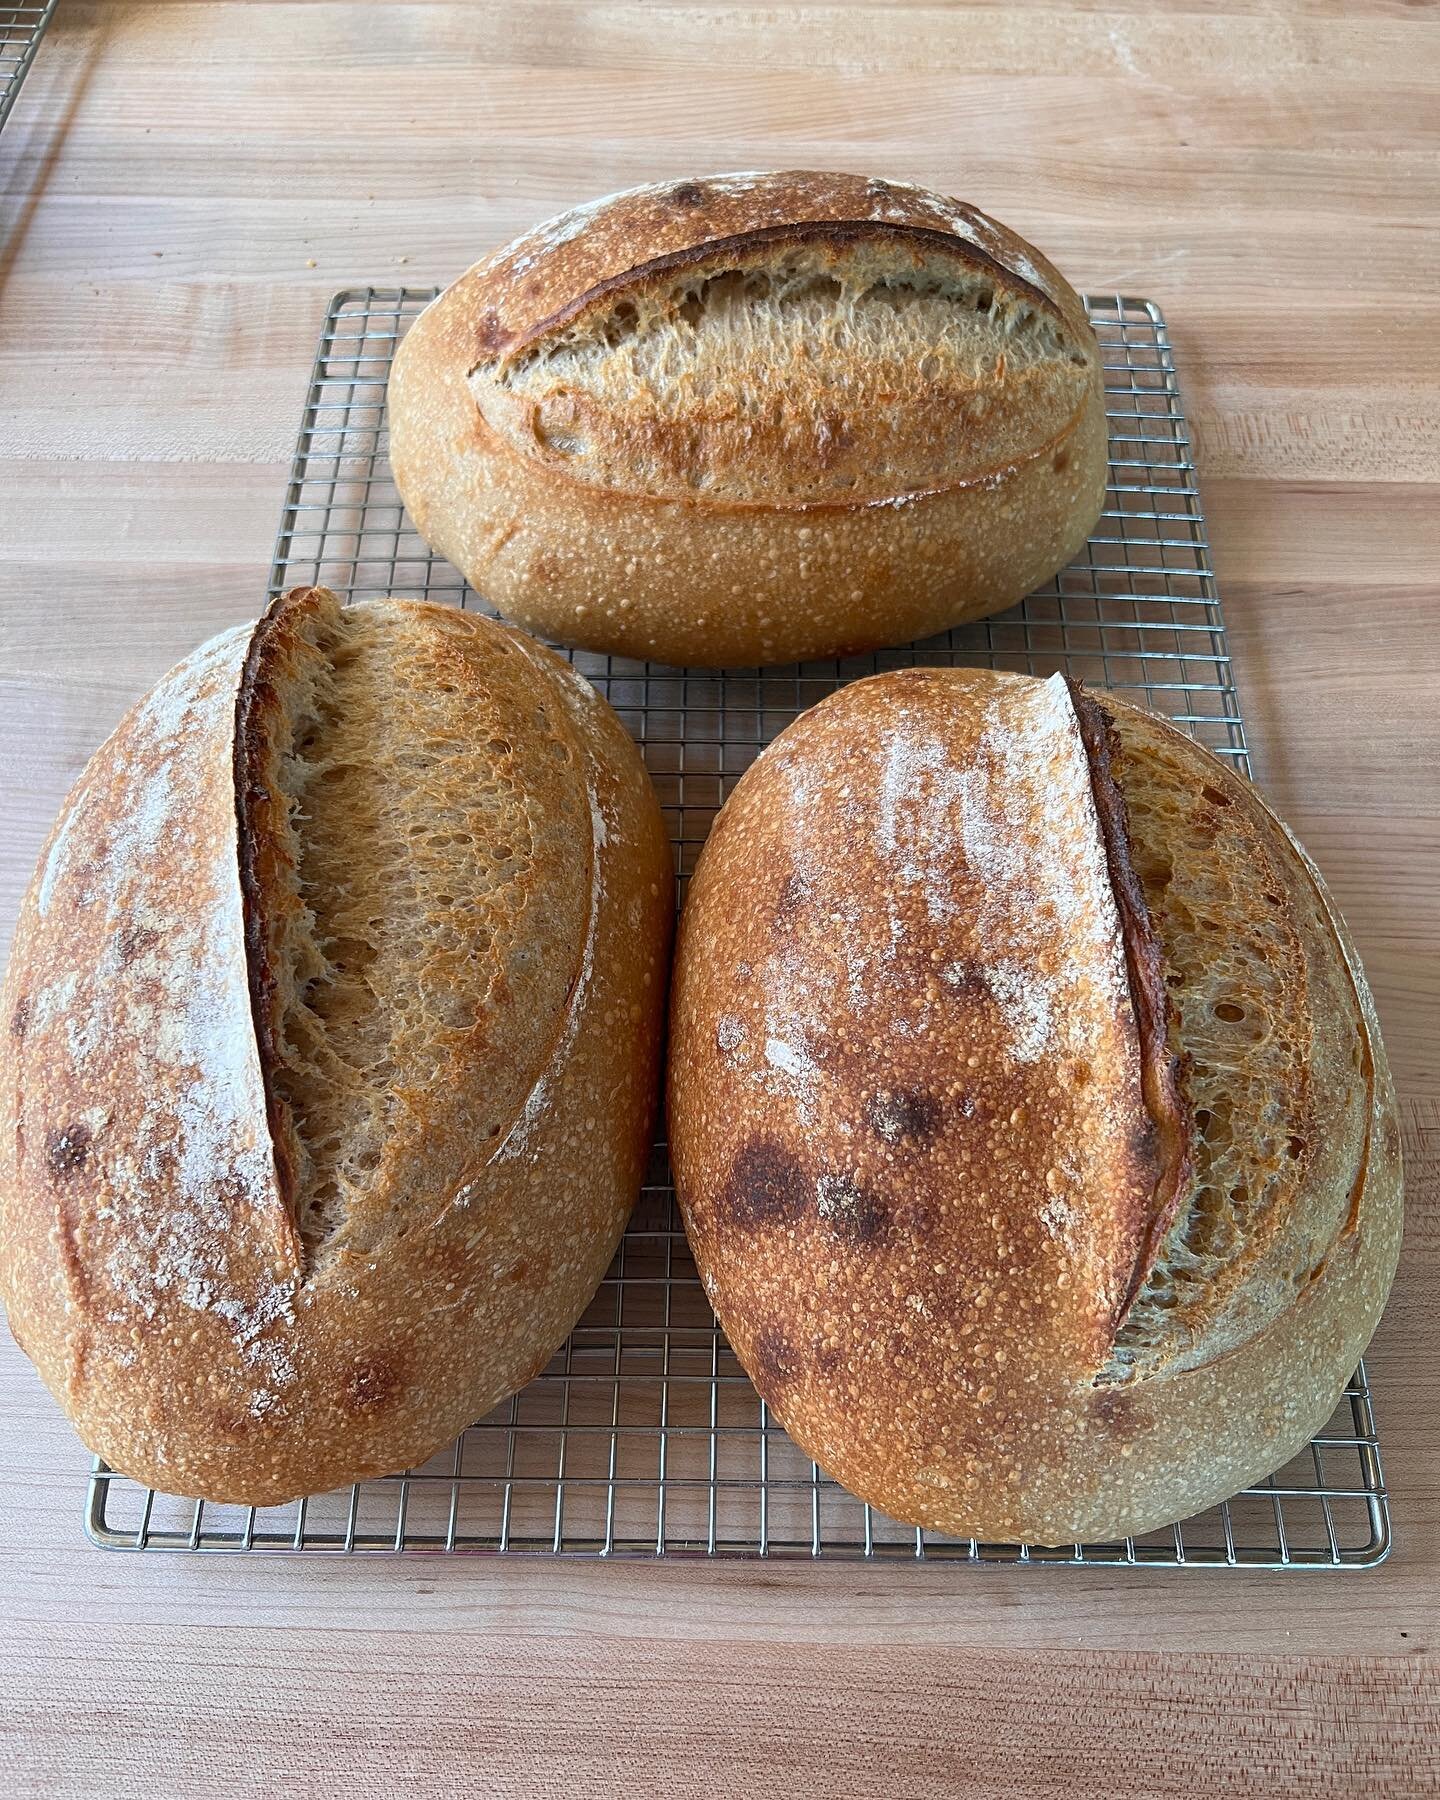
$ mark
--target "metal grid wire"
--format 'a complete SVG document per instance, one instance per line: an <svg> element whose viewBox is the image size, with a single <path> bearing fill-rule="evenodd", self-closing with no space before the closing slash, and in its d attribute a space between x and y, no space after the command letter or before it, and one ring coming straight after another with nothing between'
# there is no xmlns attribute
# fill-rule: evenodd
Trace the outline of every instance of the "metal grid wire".
<svg viewBox="0 0 1440 1800"><path fill-rule="evenodd" d="M44 0L44 4L0 5L0 128L4 125L22 83L34 59L40 40L54 13L58 0Z"/></svg>
<svg viewBox="0 0 1440 1800"><path fill-rule="evenodd" d="M614 1264L579 1325L542 1375L422 1468L281 1508L222 1507L148 1492L96 1462L89 1484L87 1530L94 1541L112 1549L377 1553L419 1550L618 1556L749 1556L1174 1567L1355 1567L1376 1564L1390 1549L1388 1510L1365 1370L1360 1366L1326 1428L1291 1465L1224 1505L1144 1539L1044 1548L948 1539L889 1521L824 1477L772 1419L719 1331L688 1252L662 1145ZM759 750L800 711L854 677L912 664L978 663L1039 674L1061 670L1166 713L1243 771L1249 765L1169 343L1160 309L1148 301L1101 295L1087 300L1106 363L1110 490L1097 530L1079 559L1015 610L908 648L782 668L688 671L583 652L566 653L618 712L642 747L670 826L683 884L718 806ZM270 591L321 581L346 597L416 595L484 608L452 567L432 557L406 520L388 472L384 395L392 352L434 290L363 289L337 295L325 323L277 545Z"/></svg>

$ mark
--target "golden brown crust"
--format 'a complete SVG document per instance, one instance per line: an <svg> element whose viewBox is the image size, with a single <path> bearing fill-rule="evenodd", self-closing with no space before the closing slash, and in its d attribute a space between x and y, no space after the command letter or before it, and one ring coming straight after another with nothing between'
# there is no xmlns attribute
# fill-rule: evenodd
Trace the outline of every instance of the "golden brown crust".
<svg viewBox="0 0 1440 1800"><path fill-rule="evenodd" d="M971 207L915 188L856 177L792 172L662 185L581 207L507 246L451 286L412 329L396 358L390 389L392 470L417 529L497 606L533 631L592 648L675 663L738 664L834 654L917 638L1013 603L1077 553L1103 504L1106 429L1099 353L1079 299L1039 253ZM871 322L851 350L825 350L825 331L743 351L707 370L671 366L693 340L655 298L666 280L693 273L766 279L803 251L820 286L982 280L1007 316L1048 319L1054 351L1025 360L1001 331L986 355L884 357L884 327ZM649 308L654 367L597 385L567 372L512 384L511 373L614 308Z"/></svg>
<svg viewBox="0 0 1440 1800"><path fill-rule="evenodd" d="M484 1029L472 1033L445 1089L420 1095L365 1219L310 1268L278 1182L247 966L236 803L236 716L254 633L246 627L201 648L132 713L89 765L60 818L23 909L3 989L11 1033L0 1113L0 1286L16 1333L87 1444L135 1479L204 1498L266 1504L419 1462L544 1363L600 1280L634 1198L649 1145L670 908L670 865L663 824L637 752L613 714L560 660L492 622L416 604L434 634L466 633L465 719L483 722L490 702L531 720L553 748L517 769L543 855L516 906L516 935L499 954L585 968L584 982L561 981L562 1028L550 1009L505 1026L504 1068L491 1068ZM583 946L572 942L571 910L546 906L557 858L574 859L571 814L594 821ZM458 1144L452 1125L489 1088L528 1087L504 1141ZM262 632L244 716L264 730L266 633ZM262 855L248 864L253 903L263 909L272 875ZM295 623L298 602L275 613L272 632Z"/></svg>
<svg viewBox="0 0 1440 1800"><path fill-rule="evenodd" d="M1054 1542L1137 1534L1203 1508L1282 1463L1326 1417L1379 1314L1399 1246L1399 1162L1393 1103L1362 975L1310 875L1253 791L1172 728L1113 702L1118 766L1093 781L1064 684L969 670L927 670L858 682L802 718L746 773L703 852L681 925L672 1006L670 1125L680 1204L708 1293L740 1358L793 1437L848 1488L897 1517L958 1535ZM1199 904L1183 869L1165 889L1158 863L1193 855L1199 814L1168 838L1156 798L1205 792L1218 864L1242 844L1264 891L1212 882L1215 920L1191 934L1215 962L1232 943L1262 961L1283 938L1299 970L1271 998L1296 1016L1266 1013L1289 1045L1262 1100L1233 1078L1233 1144L1254 1185L1233 1202L1235 1235L1218 1247L1192 1226L1200 1165L1174 1208L1175 1157L1151 1111L1173 1049L1155 1029L1148 1060L1133 998L1145 908L1162 945L1180 942L1182 909ZM1118 903L1097 800L1109 781L1140 794L1138 762L1171 758L1130 817L1136 875L1154 891ZM1258 1009L1235 964L1236 989L1212 988L1187 968L1174 994L1199 1056L1194 1073L1246 1055L1245 1020L1199 1034L1197 1005L1231 992ZM1167 1262L1194 1273L1195 1306L1135 1297L1135 1270ZM1143 1303L1159 1334L1121 1367L1116 1345ZM1186 1122L1182 1167L1197 1151L1181 1071L1161 1123Z"/></svg>

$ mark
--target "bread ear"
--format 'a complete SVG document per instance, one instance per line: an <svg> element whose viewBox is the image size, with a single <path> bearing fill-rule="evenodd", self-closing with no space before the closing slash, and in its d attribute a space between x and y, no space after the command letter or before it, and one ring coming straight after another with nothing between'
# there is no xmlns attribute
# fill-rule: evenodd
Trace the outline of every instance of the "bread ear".
<svg viewBox="0 0 1440 1800"><path fill-rule="evenodd" d="M1144 1105L1156 1146L1156 1176L1143 1229L1137 1240L1134 1263L1118 1303L1113 1323L1118 1331L1149 1276L1194 1177L1193 1112L1182 1080L1186 1062L1179 1046L1178 1022L1165 981L1168 973L1163 943L1136 867L1125 797L1116 772L1118 745L1113 716L1077 682L1064 678L1089 769L1096 827L1102 842L1119 926L1135 1027Z"/></svg>
<svg viewBox="0 0 1440 1800"><path fill-rule="evenodd" d="M340 601L329 589L295 588L273 601L255 629L245 661L236 706L234 757L239 873L244 921L248 981L281 1193L299 1230L303 1196L315 1180L312 1155L297 1126L296 1111L278 1074L291 1054L305 1054L298 1027L304 995L329 967L302 873L315 821L305 816L305 739L332 731L340 705L333 660L340 631Z"/></svg>

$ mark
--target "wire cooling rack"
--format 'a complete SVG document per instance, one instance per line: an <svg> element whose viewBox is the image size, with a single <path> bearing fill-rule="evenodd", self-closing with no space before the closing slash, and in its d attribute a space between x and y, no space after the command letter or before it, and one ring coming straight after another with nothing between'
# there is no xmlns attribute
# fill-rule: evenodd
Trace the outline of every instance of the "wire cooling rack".
<svg viewBox="0 0 1440 1800"><path fill-rule="evenodd" d="M4 125L22 83L34 59L40 40L54 13L57 0L44 0L44 4L0 5L0 128Z"/></svg>
<svg viewBox="0 0 1440 1800"><path fill-rule="evenodd" d="M149 1492L96 1462L89 1483L87 1529L94 1542L113 1549L329 1552L525 1552L555 1555L905 1559L1107 1566L1334 1568L1374 1565L1390 1548L1389 1515L1363 1363L1325 1429L1289 1467L1218 1508L1142 1539L1047 1548L948 1539L889 1521L825 1478L774 1422L720 1333L689 1255L660 1143L633 1219L606 1279L574 1333L539 1377L422 1468L281 1508L228 1508ZM977 663L1040 674L1063 671L1164 712L1247 773L1248 756L1165 323L1151 302L1104 295L1086 302L1104 352L1110 434L1109 491L1100 523L1080 559L1015 610L908 648L783 668L689 671L575 651L570 658L613 705L642 747L669 822L683 885L721 801L761 748L801 710L859 675L915 664ZM384 390L395 345L435 290L362 289L336 295L324 326L276 548L270 592L321 581L346 597L413 595L484 608L456 571L431 555L406 520L388 472Z"/></svg>

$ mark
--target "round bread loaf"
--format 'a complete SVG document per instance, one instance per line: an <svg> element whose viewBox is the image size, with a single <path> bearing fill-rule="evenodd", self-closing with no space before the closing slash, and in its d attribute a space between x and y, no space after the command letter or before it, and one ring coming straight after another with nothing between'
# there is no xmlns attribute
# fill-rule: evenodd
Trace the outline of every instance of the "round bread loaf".
<svg viewBox="0 0 1440 1800"><path fill-rule="evenodd" d="M683 665L768 664L910 641L1015 603L1078 552L1100 513L1105 485L1106 431L1099 350L1078 295L1037 251L973 207L911 186L850 175L790 172L723 176L633 189L546 222L472 268L423 313L400 347L389 384L391 460L396 482L418 531L503 613L541 634L601 651Z"/></svg>
<svg viewBox="0 0 1440 1800"><path fill-rule="evenodd" d="M1314 869L1254 788L1165 721L1066 684L987 671L916 669L855 683L800 718L749 769L718 819L689 890L674 975L669 1125L680 1201L705 1288L742 1363L791 1436L844 1486L898 1519L964 1537L1056 1543L1140 1534L1211 1505L1285 1462L1327 1418L1380 1315L1401 1240L1401 1178L1397 1113L1370 997L1348 936Z"/></svg>
<svg viewBox="0 0 1440 1800"><path fill-rule="evenodd" d="M66 802L23 906L3 990L0 1102L0 1283L12 1331L89 1446L122 1472L158 1488L219 1501L269 1504L417 1464L543 1367L600 1282L633 1205L650 1142L672 894L667 836L639 755L612 712L560 659L503 626L447 607L390 599L344 608L324 589L295 589L261 619L209 641L162 680L94 757Z"/></svg>

